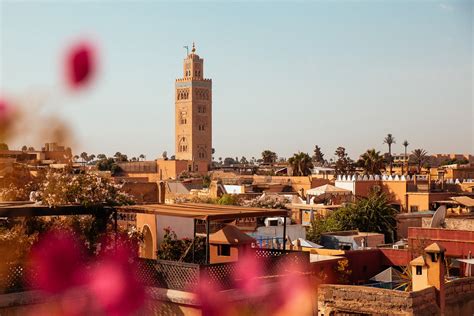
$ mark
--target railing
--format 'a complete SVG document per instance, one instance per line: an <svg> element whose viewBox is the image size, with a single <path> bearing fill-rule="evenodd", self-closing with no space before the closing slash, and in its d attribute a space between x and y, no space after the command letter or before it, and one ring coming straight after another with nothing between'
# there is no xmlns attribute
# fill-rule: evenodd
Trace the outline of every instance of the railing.
<svg viewBox="0 0 474 316"><path fill-rule="evenodd" d="M139 275L141 281L146 285L177 290L194 291L199 283L203 281L209 282L216 288L223 290L234 288L237 282L236 277L237 263L224 263L204 265L162 260L138 259ZM307 271L309 266L309 253L286 250L270 249L262 249L256 248L252 250L261 267L260 274L256 277L280 276L286 273L286 265L291 265Z"/></svg>
<svg viewBox="0 0 474 316"><path fill-rule="evenodd" d="M138 279L146 286L164 288L185 291L194 291L199 283L204 281L209 282L215 287L222 290L235 288L236 280L237 263L201 264L172 261L135 258ZM289 250L269 249L252 248L247 251L252 251L261 268L259 277L280 276L285 274L287 269L286 266L289 265L308 271L309 265L309 253ZM24 267L17 265L13 265L0 275L0 289L5 293L26 291L32 289L31 283L25 277L33 275L26 272Z"/></svg>

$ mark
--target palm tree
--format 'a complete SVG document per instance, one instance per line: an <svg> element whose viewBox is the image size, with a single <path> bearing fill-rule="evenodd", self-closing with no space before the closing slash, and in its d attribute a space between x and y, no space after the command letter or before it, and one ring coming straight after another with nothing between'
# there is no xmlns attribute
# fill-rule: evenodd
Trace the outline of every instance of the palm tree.
<svg viewBox="0 0 474 316"><path fill-rule="evenodd" d="M396 144L395 139L390 132L384 139L384 144L387 144L389 149L389 157L390 171L390 175L392 174L393 160L392 162L391 148L392 144Z"/></svg>
<svg viewBox="0 0 474 316"><path fill-rule="evenodd" d="M93 154L92 154L88 157L88 161L92 161L97 157Z"/></svg>
<svg viewBox="0 0 474 316"><path fill-rule="evenodd" d="M294 154L293 157L289 158L288 161L293 170L293 175L296 176L306 176L310 174L313 168L313 165L311 157L306 153L299 152Z"/></svg>
<svg viewBox="0 0 474 316"><path fill-rule="evenodd" d="M98 154L97 157L97 159L102 160L107 158L108 157L104 154Z"/></svg>
<svg viewBox="0 0 474 316"><path fill-rule="evenodd" d="M369 149L362 155L360 161L365 173L370 174L381 174L380 170L384 168L385 167L384 162L384 158L380 154L380 152L375 150L376 149Z"/></svg>
<svg viewBox="0 0 474 316"><path fill-rule="evenodd" d="M422 166L429 160L429 158L427 154L427 151L423 149L416 149L412 151L412 156L410 157L417 166L417 173L420 174Z"/></svg>
<svg viewBox="0 0 474 316"><path fill-rule="evenodd" d="M85 166L86 160L87 162L89 157L88 154L86 152L82 152L80 155L80 156L82 160L83 165Z"/></svg>
<svg viewBox="0 0 474 316"><path fill-rule="evenodd" d="M404 146L404 161L402 165L402 173L404 173L404 172L403 168L406 162L407 166L406 164L406 170L408 174L408 165L407 148L409 144L407 140L403 140L405 141L401 144Z"/></svg>
<svg viewBox="0 0 474 316"><path fill-rule="evenodd" d="M139 159L145 160L145 155L144 154L140 154L139 157Z"/></svg>
<svg viewBox="0 0 474 316"><path fill-rule="evenodd" d="M74 155L73 159L75 160L73 161L77 161L80 157L78 155Z"/></svg>
<svg viewBox="0 0 474 316"><path fill-rule="evenodd" d="M262 158L265 164L266 163L272 163L276 162L277 158L277 154L276 153L269 150L266 150L262 152Z"/></svg>

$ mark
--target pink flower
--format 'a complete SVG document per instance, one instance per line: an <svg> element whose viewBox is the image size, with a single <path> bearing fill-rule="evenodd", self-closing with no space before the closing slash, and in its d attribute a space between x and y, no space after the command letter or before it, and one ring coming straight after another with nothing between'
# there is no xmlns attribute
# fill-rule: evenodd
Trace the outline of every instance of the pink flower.
<svg viewBox="0 0 474 316"><path fill-rule="evenodd" d="M4 123L3 122L8 116L8 106L6 100L0 98L0 122Z"/></svg>
<svg viewBox="0 0 474 316"><path fill-rule="evenodd" d="M66 79L69 86L73 89L77 89L82 87L88 83L96 72L97 64L95 51L90 43L86 42L80 42L70 48L66 56L65 65L66 75Z"/></svg>
<svg viewBox="0 0 474 316"><path fill-rule="evenodd" d="M220 289L213 284L206 276L201 277L198 285L196 289L197 300L198 300L203 316L226 316L233 315L232 310L232 305L225 293L220 291Z"/></svg>
<svg viewBox="0 0 474 316"><path fill-rule="evenodd" d="M103 252L97 264L92 268L88 285L89 290L96 301L106 315L131 315L142 307L146 298L144 285L138 279L137 268L131 258L136 257L136 249L129 243L125 237L120 237L117 241L117 248ZM106 244L115 244L115 240L109 239ZM105 249L111 248L106 245Z"/></svg>
<svg viewBox="0 0 474 316"><path fill-rule="evenodd" d="M81 244L79 244L71 233L66 231L51 231L40 238L37 244L34 245L30 254L30 265L32 269L32 273L29 277L33 286L50 293L61 293L73 287L79 286L84 284L86 280L85 275L85 252Z"/></svg>
<svg viewBox="0 0 474 316"><path fill-rule="evenodd" d="M249 252L240 257L236 265L236 268L233 277L237 287L247 294L256 295L262 290L262 281L258 278L262 276L262 268L261 261L256 258L253 254Z"/></svg>

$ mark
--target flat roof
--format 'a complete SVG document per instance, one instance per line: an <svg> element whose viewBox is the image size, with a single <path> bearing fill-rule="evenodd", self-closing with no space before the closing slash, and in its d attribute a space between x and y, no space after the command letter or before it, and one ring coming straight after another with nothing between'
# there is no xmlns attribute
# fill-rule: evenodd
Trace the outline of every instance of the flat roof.
<svg viewBox="0 0 474 316"><path fill-rule="evenodd" d="M197 203L178 203L174 204L156 204L130 205L117 207L117 209L123 212L138 213L172 216L208 220L221 220L242 218L257 217L288 216L288 210L280 209L271 209L224 205Z"/></svg>
<svg viewBox="0 0 474 316"><path fill-rule="evenodd" d="M333 209L337 209L342 207L342 205L341 204L337 205L326 205L312 204L294 203L290 203L286 205L288 207L300 209L310 209L314 210L325 209L329 209L329 210Z"/></svg>
<svg viewBox="0 0 474 316"><path fill-rule="evenodd" d="M288 216L288 210L280 209L271 209L235 206L198 203L178 203L176 204L153 204L131 205L115 207L116 209L122 212L163 215L208 220L222 220L242 218L257 217ZM85 207L81 205L67 205L51 207L44 205L39 205L32 202L0 202L0 217L44 216L77 215L97 214L103 212L104 208L113 209L114 207Z"/></svg>

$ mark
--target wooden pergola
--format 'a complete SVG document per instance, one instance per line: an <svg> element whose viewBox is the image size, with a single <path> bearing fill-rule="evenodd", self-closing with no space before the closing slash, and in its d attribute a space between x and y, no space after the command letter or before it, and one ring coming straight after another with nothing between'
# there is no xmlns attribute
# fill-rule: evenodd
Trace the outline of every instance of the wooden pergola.
<svg viewBox="0 0 474 316"><path fill-rule="evenodd" d="M218 221L233 220L242 218L263 217L270 217L281 216L284 218L283 235L283 249L286 250L286 219L288 215L288 210L280 209L276 209L254 208L237 206L212 204L190 203L180 203L176 204L152 204L124 206L118 207L120 212L136 213L160 215L190 218L194 218L193 237L193 241L196 237L196 224L197 220L202 220L206 222L206 263L209 263L209 246L210 224L213 221ZM193 242L193 258L195 251Z"/></svg>
<svg viewBox="0 0 474 316"><path fill-rule="evenodd" d="M206 262L209 263L209 246L210 224L213 221L220 221L233 220L243 218L282 216L284 218L283 235L283 249L286 250L286 219L288 215L288 210L244 207L238 206L209 204L191 203L163 204L144 204L113 207L106 206L86 207L79 205L65 205L52 207L45 205L40 205L30 202L0 202L0 217L9 217L52 216L85 215L106 215L113 214L115 232L117 229L117 212L125 213L146 214L162 215L195 219L193 231L194 239L196 238L196 224L197 220L202 220L206 222Z"/></svg>

